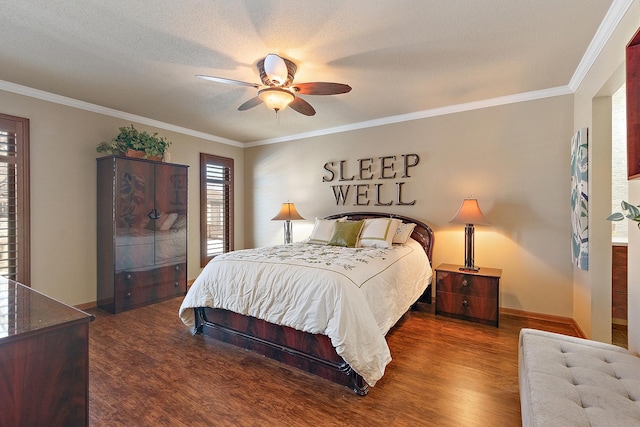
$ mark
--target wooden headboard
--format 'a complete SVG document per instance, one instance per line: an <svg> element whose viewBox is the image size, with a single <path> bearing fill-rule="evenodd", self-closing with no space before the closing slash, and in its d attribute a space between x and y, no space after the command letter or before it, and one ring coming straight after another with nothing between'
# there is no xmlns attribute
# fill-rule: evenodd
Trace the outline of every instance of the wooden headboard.
<svg viewBox="0 0 640 427"><path fill-rule="evenodd" d="M434 241L434 234L432 229L426 224L418 220L405 216L387 213L375 212L350 212L348 213L343 213L330 215L324 218L329 219L338 219L346 216L350 220L359 220L369 218L394 218L399 219L406 223L415 223L416 225L412 233L411 237L418 242L419 242L424 249L430 261L432 262L433 247Z"/></svg>

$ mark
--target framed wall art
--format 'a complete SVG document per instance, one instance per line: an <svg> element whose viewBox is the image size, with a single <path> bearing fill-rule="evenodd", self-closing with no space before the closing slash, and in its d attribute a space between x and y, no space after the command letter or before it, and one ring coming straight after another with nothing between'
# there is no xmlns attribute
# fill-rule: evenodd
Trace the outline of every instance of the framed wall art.
<svg viewBox="0 0 640 427"><path fill-rule="evenodd" d="M588 128L582 128L572 137L571 144L571 190L572 254L572 259L573 263L583 270L588 270L589 262L589 256L588 197Z"/></svg>

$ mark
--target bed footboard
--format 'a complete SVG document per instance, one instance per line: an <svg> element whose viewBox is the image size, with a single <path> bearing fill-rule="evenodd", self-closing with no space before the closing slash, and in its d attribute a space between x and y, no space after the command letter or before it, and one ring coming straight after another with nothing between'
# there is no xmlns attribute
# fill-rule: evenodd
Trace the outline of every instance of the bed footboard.
<svg viewBox="0 0 640 427"><path fill-rule="evenodd" d="M258 353L345 386L349 388L358 395L364 396L368 393L369 387L362 377L353 370L335 351L328 337L323 335L306 333L286 326L277 325L253 317L240 315L226 310L201 307L195 308L196 326L196 332Z"/></svg>

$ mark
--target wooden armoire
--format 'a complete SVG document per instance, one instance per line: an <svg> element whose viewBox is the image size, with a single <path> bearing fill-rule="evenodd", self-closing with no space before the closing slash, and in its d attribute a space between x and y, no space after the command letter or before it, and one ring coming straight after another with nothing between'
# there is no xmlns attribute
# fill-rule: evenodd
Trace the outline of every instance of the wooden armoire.
<svg viewBox="0 0 640 427"><path fill-rule="evenodd" d="M108 156L97 159L97 302L99 307L111 313L116 313L186 294L187 286L187 190L188 166L119 156Z"/></svg>

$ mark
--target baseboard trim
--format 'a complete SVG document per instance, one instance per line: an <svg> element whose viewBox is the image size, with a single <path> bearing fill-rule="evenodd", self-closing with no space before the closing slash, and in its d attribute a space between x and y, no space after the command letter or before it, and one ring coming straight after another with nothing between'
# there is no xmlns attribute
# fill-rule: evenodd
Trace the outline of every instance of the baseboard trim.
<svg viewBox="0 0 640 427"><path fill-rule="evenodd" d="M546 321L570 326L574 329L579 337L585 338L586 336L574 319L567 317L527 311L513 309L509 308L501 307L500 310L501 315L503 314L518 317L528 318L529 319Z"/></svg>
<svg viewBox="0 0 640 427"><path fill-rule="evenodd" d="M94 302L90 302L77 305L74 306L76 309L84 311L85 310L93 309L97 307L97 303L95 300Z"/></svg>

